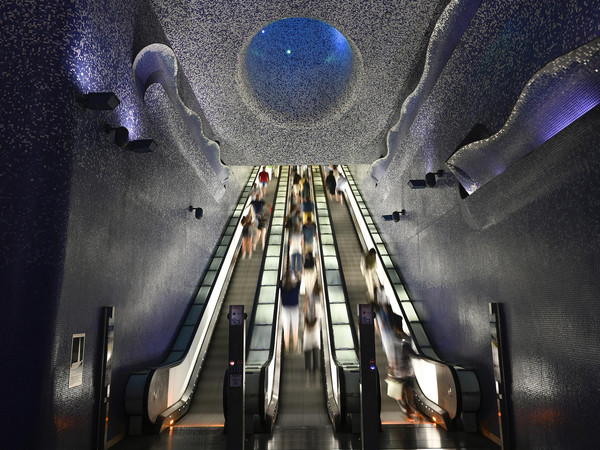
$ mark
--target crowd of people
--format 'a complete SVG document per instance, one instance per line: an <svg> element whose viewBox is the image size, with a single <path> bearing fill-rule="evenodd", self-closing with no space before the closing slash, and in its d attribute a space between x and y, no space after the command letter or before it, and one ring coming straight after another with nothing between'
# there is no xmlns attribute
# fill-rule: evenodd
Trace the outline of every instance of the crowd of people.
<svg viewBox="0 0 600 450"><path fill-rule="evenodd" d="M320 349L321 288L318 282L317 266L314 257L317 250L318 234L314 219L314 202L311 193L310 171L306 167L294 169L291 174L292 191L289 200L288 215L283 219L288 238L288 252L289 258L283 279L280 282L282 311L281 316L285 350L289 352L300 352L299 339L299 323L303 321L302 351L304 352L306 370L311 373L316 373L319 361ZM257 182L252 186L250 204L247 214L241 219L242 233L241 259L251 258L260 241L265 248L266 234L272 207L265 199L272 176L264 165L259 172ZM276 174L275 167L272 174Z"/></svg>
<svg viewBox="0 0 600 450"><path fill-rule="evenodd" d="M298 328L300 317L300 305L302 305L303 329L302 349L305 357L305 369L311 373L315 373L318 366L320 351L321 288L318 282L317 269L314 256L317 248L318 236L314 218L314 203L312 199L311 190L310 174L308 170L302 172L297 167L291 173L292 191L289 200L289 211L284 221L284 226L288 233L288 244L289 262L281 286L283 312L282 321L285 351L300 351L298 344Z"/></svg>
<svg viewBox="0 0 600 450"><path fill-rule="evenodd" d="M318 247L318 234L314 219L314 204L311 193L310 171L295 167L291 174L291 190L288 213L284 220L288 238L288 258L284 275L280 283L282 311L281 316L285 352L300 352L299 339L300 320L303 324L302 349L305 359L305 369L312 374L317 371L320 359L321 329L321 291L315 258ZM360 266L366 285L366 300L374 305L376 321L376 331L380 337L388 365L387 379L389 396L395 398L409 419L417 415L414 398L412 358L414 354L410 336L403 331L402 317L394 313L378 275L377 251L372 248L361 257ZM251 256L260 240L265 247L265 237L271 206L264 200L270 179L269 173L264 166L258 176L258 183L253 186L250 212L242 220L242 257ZM326 171L325 187L331 201L344 205L344 193L349 185L347 178L339 172L337 166L328 166Z"/></svg>
<svg viewBox="0 0 600 450"><path fill-rule="evenodd" d="M272 205L266 202L265 198L271 177L264 165L258 176L259 182L253 184L250 194L251 199L249 211L241 220L242 232L242 259L246 259L247 254L250 259L259 241L261 242L263 251L265 246L266 232L272 208Z"/></svg>

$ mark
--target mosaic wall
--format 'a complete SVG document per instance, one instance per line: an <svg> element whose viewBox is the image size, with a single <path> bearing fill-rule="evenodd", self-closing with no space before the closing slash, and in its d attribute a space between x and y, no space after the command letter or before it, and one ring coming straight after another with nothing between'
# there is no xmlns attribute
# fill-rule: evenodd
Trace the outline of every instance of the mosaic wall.
<svg viewBox="0 0 600 450"><path fill-rule="evenodd" d="M3 424L13 432L3 443L13 448L88 448L93 438L100 306L116 305L115 363L108 439L117 439L127 427L122 401L127 374L161 361L248 171L245 165L265 163L354 163L354 168L375 216L406 208L407 214L399 224L380 223L434 341L447 359L477 368L483 390L481 427L497 433L487 322L487 301L506 302L515 418L518 448L549 448L558 441L564 449L593 447L586 436L597 398L578 405L573 399L597 391L597 337L598 243L591 238L600 232L595 216L598 194L598 112L597 107L466 199L461 199L456 180L449 175L439 179L436 188L412 192L406 182L442 168L475 124L483 124L492 134L502 128L526 83L547 63L600 36L600 6L596 0L481 2L377 187L368 175L369 165L385 151L385 134L399 120L402 103L418 80L434 25L449 1L314 1L194 2L139 0L133 3L92 0L38 2L32 0L4 5L0 24L4 41L0 62L3 79L1 97L0 236L2 247L2 361L12 361L12 368L2 365ZM324 112L313 125L293 120L284 121L253 103L244 78L244 57L252 38L267 24L285 17L307 17L325 21L342 33L353 50L353 72L340 110ZM225 190L195 148L193 135L160 86L150 86L144 102L136 96L131 65L139 50L154 42L170 45L180 61L179 94L201 120L206 137L221 142L222 160L234 169ZM102 129L104 123L127 126L133 138L154 138L159 146L153 154L139 155L119 149ZM85 332L87 341L82 386L69 389L67 377L71 334ZM81 109L75 100L77 93L114 90L122 104L111 113ZM191 204L204 207L204 219L195 221L186 209Z"/></svg>
<svg viewBox="0 0 600 450"><path fill-rule="evenodd" d="M383 137L396 118L408 80L423 55L432 28L447 0L407 1L378 0L369 2L339 0L324 2L316 0L299 0L276 2L265 0L242 2L228 0L217 2L186 2L157 0L152 2L167 36L185 71L216 136L222 144L222 157L228 164L271 163L329 163L333 161L361 163L370 163L384 152ZM347 40L353 50L353 72L339 108L327 109L327 105L307 106L299 105L297 120L288 110L284 119L270 108L256 102L246 77L246 52L252 39L267 25L281 18L302 17L318 19L336 28ZM311 79L315 66L308 65L305 70L294 74L299 78ZM308 123L301 112L308 109L322 111ZM283 85L282 89L294 89L293 85ZM293 96L294 92L287 93L281 96Z"/></svg>
<svg viewBox="0 0 600 450"><path fill-rule="evenodd" d="M596 400L575 401L571 394L586 397L599 383L589 375L599 363L596 354L598 325L588 318L598 314L594 291L599 287L594 275L598 270L598 242L588 239L599 231L593 211L598 189L592 168L598 167L598 108L539 147L468 198L462 199L455 179L444 164L475 125L482 124L493 134L504 126L524 87L537 71L554 60L600 36L599 6L596 2L574 1L548 4L540 2L482 2L480 6L430 94L382 180L375 186L367 166L354 167L375 217L405 208L407 215L398 223L380 221L379 225L396 252L396 260L423 318L429 321L427 329L442 355L450 361L476 368L482 388L481 428L498 434L488 323L487 302L503 302L506 306L516 441L517 448L581 448L594 445L586 440L582 425L597 406ZM413 191L407 184L410 179L423 179L426 173L446 169L446 175L437 179L437 187Z"/></svg>
<svg viewBox="0 0 600 450"><path fill-rule="evenodd" d="M2 90L3 111L11 111L11 117L3 115L2 188L2 286L8 287L6 319L3 361L10 360L16 369L2 370L4 411L2 420L12 431L0 446L10 448L90 448L95 437L100 342L101 306L115 306L115 336L108 440L125 435L127 423L123 402L125 384L130 373L160 362L167 351L241 189L249 173L248 167L234 167L226 188L222 186L177 110L159 85L150 86L143 102L136 94L131 65L137 49L150 41L165 42L158 23L148 3L128 4L116 1L77 1L44 5L13 7L3 24L11 37L9 54L3 57L3 75L8 74L8 87ZM153 153L135 154L114 144L114 132L105 133L103 125L128 127L131 139L152 138L158 146ZM68 388L72 334L86 333L82 385ZM112 111L93 111L79 107L75 99L82 93L113 91L122 103ZM190 205L203 207L204 218L198 222L188 210ZM183 83L182 96L190 99L189 90Z"/></svg>

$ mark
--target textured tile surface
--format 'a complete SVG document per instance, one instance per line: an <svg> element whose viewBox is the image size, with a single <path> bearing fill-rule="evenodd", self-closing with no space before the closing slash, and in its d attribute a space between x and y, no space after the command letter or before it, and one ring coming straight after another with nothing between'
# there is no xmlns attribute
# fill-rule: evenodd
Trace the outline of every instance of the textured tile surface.
<svg viewBox="0 0 600 450"><path fill-rule="evenodd" d="M484 390L480 425L494 432L495 422L487 332L487 301L506 302L516 432L518 448L591 448L586 427L597 408L597 372L598 208L597 111L541 146L476 195L461 201L452 177L441 178L436 188L415 193L406 187L407 180L440 168L477 122L494 133L504 125L524 85L547 63L599 36L600 6L596 0L536 1L482 1L377 189L366 176L368 165L385 152L385 134L398 118L401 103L418 81L431 32L447 1L288 1L220 2L57 0L42 2L3 2L1 68L0 237L2 264L2 361L11 361L17 371L2 365L3 424L14 433L1 443L12 448L89 448L94 437L94 423L100 306L116 305L115 361L109 439L126 430L123 396L127 374L162 360L249 171L237 166L226 190L219 185L210 167L195 150L188 130L158 86L151 87L144 103L136 96L130 65L140 48L157 41L172 46L181 63L180 93L200 117L208 137L221 141L224 163L248 165L264 162L333 162L366 164L355 169L374 217L404 208L409 212L401 224L380 224L435 343L446 358L476 367ZM347 103L310 124L279 120L272 112L256 106L244 84L242 58L251 38L272 20L301 16L324 20L338 29L348 40L358 61ZM102 130L103 123L127 126L133 138L150 137L157 141L159 150L150 156L122 152ZM87 339L83 386L69 390L66 385L71 334L85 331ZM74 95L92 91L115 91L122 103L114 112L80 110ZM205 208L203 221L194 221L185 209L191 204Z"/></svg>

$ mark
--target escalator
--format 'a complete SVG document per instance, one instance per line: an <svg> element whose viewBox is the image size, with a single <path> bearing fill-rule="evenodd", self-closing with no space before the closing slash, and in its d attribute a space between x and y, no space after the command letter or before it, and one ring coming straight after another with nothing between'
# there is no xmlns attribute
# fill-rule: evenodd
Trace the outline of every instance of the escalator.
<svg viewBox="0 0 600 450"><path fill-rule="evenodd" d="M392 310L402 318L403 332L410 336L415 354L411 359L414 370L414 384L417 408L421 414L413 421L430 421L446 429L476 431L476 412L479 407L479 384L474 371L444 361L437 355L395 266L352 176L347 166L339 166L340 173L348 178L349 185L344 194L343 205L328 201L331 225L335 238L338 256L343 273L348 309L355 312L358 304L367 302L367 287L360 269L361 256L372 247L376 250L378 264L377 274ZM395 400L386 395L387 360L379 338L376 357L382 393L381 406L381 419L384 424L406 423L407 418Z"/></svg>
<svg viewBox="0 0 600 450"><path fill-rule="evenodd" d="M169 355L161 366L132 374L127 385L126 406L130 419L130 430L142 432L158 432L178 422L178 426L195 427L224 426L223 378L228 358L228 323L225 312L231 304L244 305L249 317L248 324L246 362L246 418L246 432L272 432L275 425L281 429L305 427L358 432L360 428L360 388L356 320L357 304L366 302L366 285L360 271L360 259L365 249L376 246L380 265L378 274L384 283L387 295L393 296L395 312L403 316L405 330L413 339L419 358L415 362L416 387L420 410L433 421L446 428L469 419L476 406L478 391L460 388L477 384L473 373L438 360L420 322L353 180L344 205L330 204L325 192L321 167L313 166L308 169L311 176L313 201L319 237L316 262L323 289L322 298L321 367L319 376L311 376L304 371L303 353L283 353L278 283L287 265L287 236L284 226L291 186L290 168L283 167L276 187L272 180L266 201L274 205L264 252L259 245L252 259L238 259L241 218L249 207L249 194L259 168L254 169L235 209ZM383 423L404 423L406 418L395 401L382 394L381 417ZM383 386L387 371L385 355L378 344L377 365Z"/></svg>
<svg viewBox="0 0 600 450"><path fill-rule="evenodd" d="M252 311L260 279L264 272L271 241L281 239L282 226L273 225L278 219L282 221L285 205L285 185L282 197L279 193L279 178L272 178L264 202L273 205L264 252L259 241L252 258L242 259L240 255L241 218L250 212L250 195L253 184L258 182L258 166L252 172L201 283L198 292L187 313L168 357L159 367L133 373L128 380L126 395L126 408L130 418L130 428L136 433L149 433L161 431L177 422L178 425L192 427L211 427L224 425L223 403L223 375L228 360L228 329L227 312L230 304L244 305L247 312Z"/></svg>
<svg viewBox="0 0 600 450"><path fill-rule="evenodd" d="M262 243L258 242L252 256L242 259L241 250L238 255L234 270L229 284L204 363L198 379L198 387L187 414L178 422L178 426L187 426L208 427L224 425L223 398L223 391L218 388L223 382L223 373L228 364L229 322L227 318L227 313L230 305L243 305L246 312L252 312L256 291L257 282L262 272L263 258L268 247L262 249ZM272 179L264 199L268 205L274 205L278 186L278 179Z"/></svg>
<svg viewBox="0 0 600 450"><path fill-rule="evenodd" d="M343 198L343 205L333 197L333 201L326 195L331 221L331 225L334 233L347 294L347 299L349 306L355 317L359 304L368 303L367 287L364 277L361 272L360 264L364 253L363 246L357 234L352 216L347 206L347 199ZM380 336L376 334L375 339L376 359L382 393L380 418L383 424L396 424L420 422L426 422L422 416L409 420L399 407L398 403L393 399L385 394L386 390L386 380L388 371L386 358ZM353 325L357 327L356 320Z"/></svg>
<svg viewBox="0 0 600 450"><path fill-rule="evenodd" d="M325 428L331 430L331 422L327 413L326 397L324 393L325 387L322 374L323 365L321 360L317 373L305 371L305 362L302 350L302 338L304 330L304 324L302 310L304 296L300 295L299 303L300 317L298 347L297 351L283 352L281 356L282 362L280 384L279 410L276 424L277 428L282 430L301 427L316 428ZM314 189L311 189L311 200L314 205ZM289 260L289 256L286 251L285 268ZM320 272L320 264L317 260L317 272ZM310 178L311 173L306 169Z"/></svg>

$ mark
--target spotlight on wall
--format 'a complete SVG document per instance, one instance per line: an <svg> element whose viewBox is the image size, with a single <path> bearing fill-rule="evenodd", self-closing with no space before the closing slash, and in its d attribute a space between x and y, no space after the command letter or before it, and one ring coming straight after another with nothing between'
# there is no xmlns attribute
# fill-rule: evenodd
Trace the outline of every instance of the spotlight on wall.
<svg viewBox="0 0 600 450"><path fill-rule="evenodd" d="M383 215L382 218L386 221L390 221L399 222L400 218L400 216L404 216L407 212L403 209L400 211L395 211L390 215Z"/></svg>
<svg viewBox="0 0 600 450"><path fill-rule="evenodd" d="M203 209L200 207L194 208L193 206L189 206L188 210L191 212L194 211L195 218L199 220L203 217Z"/></svg>
<svg viewBox="0 0 600 450"><path fill-rule="evenodd" d="M443 171L445 170L439 170L436 172L430 172L426 174L425 179L427 187L434 187L436 184L436 176L439 177L443 176L445 172Z"/></svg>
<svg viewBox="0 0 600 450"><path fill-rule="evenodd" d="M89 93L77 98L78 104L82 107L93 110L112 110L116 108L120 103L119 99L114 93L110 92L103 92L99 93Z"/></svg>
<svg viewBox="0 0 600 450"><path fill-rule="evenodd" d="M411 189L423 189L427 187L427 184L425 180L422 180L412 179L410 180L409 180L408 184Z"/></svg>
<svg viewBox="0 0 600 450"><path fill-rule="evenodd" d="M104 124L103 129L108 135L111 131L115 131L115 136L114 141L116 145L122 148L127 146L129 142L129 132L127 128L122 126L116 127L112 127L108 124Z"/></svg>

